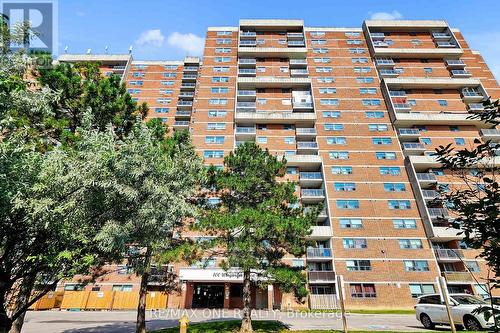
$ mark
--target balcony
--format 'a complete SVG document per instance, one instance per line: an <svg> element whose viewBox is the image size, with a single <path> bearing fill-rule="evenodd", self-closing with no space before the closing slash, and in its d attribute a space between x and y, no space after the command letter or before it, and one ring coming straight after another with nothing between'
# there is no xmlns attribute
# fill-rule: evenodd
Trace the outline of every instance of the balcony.
<svg viewBox="0 0 500 333"><path fill-rule="evenodd" d="M314 226L313 225L311 234L308 237L308 239L319 240L323 240L330 239L332 236L332 230L331 226L327 225L329 226Z"/></svg>
<svg viewBox="0 0 500 333"><path fill-rule="evenodd" d="M458 249L435 249L434 251L438 261L459 261L464 258L464 256L462 250Z"/></svg>
<svg viewBox="0 0 500 333"><path fill-rule="evenodd" d="M418 139L420 136L420 132L418 129L410 128L399 128L398 131L398 133L400 140L411 140Z"/></svg>
<svg viewBox="0 0 500 333"><path fill-rule="evenodd" d="M430 236L430 239L434 241L440 241L440 242L444 241L459 240L463 239L464 236L459 229L452 228L448 226L437 226L433 225L432 228L432 236Z"/></svg>
<svg viewBox="0 0 500 333"><path fill-rule="evenodd" d="M309 74L307 69L291 69L290 71L290 75L293 77L307 77Z"/></svg>
<svg viewBox="0 0 500 333"><path fill-rule="evenodd" d="M488 140L494 142L500 142L500 129L481 129L481 136L486 140Z"/></svg>
<svg viewBox="0 0 500 333"><path fill-rule="evenodd" d="M238 49L238 55L245 57L256 57L283 58L302 58L306 57L307 53L307 49L302 42L302 47L298 45L291 47L246 47L250 45L241 45L242 40Z"/></svg>
<svg viewBox="0 0 500 333"><path fill-rule="evenodd" d="M336 294L309 294L309 304L311 309L314 310L332 310L339 309L339 306Z"/></svg>
<svg viewBox="0 0 500 333"><path fill-rule="evenodd" d="M449 41L437 41L436 44L437 47L440 48L454 48L458 46L454 43Z"/></svg>
<svg viewBox="0 0 500 333"><path fill-rule="evenodd" d="M307 60L305 59L290 59L289 62L289 66L292 67L300 67L307 66Z"/></svg>
<svg viewBox="0 0 500 333"><path fill-rule="evenodd" d="M251 76L255 77L256 75L256 69L244 68L239 68L238 73L239 76Z"/></svg>
<svg viewBox="0 0 500 333"><path fill-rule="evenodd" d="M191 81L196 81L197 77L197 75L195 74L185 74L182 76L182 80Z"/></svg>
<svg viewBox="0 0 500 333"><path fill-rule="evenodd" d="M389 44L383 41L374 41L373 44L374 47L382 48L386 48L389 47Z"/></svg>
<svg viewBox="0 0 500 333"><path fill-rule="evenodd" d="M409 161L415 168L419 169L438 168L442 166L437 160L435 156L424 155L422 156L409 156L407 157ZM421 173L419 174L426 175L431 173L425 172ZM425 182L425 179L422 179L422 182ZM435 174L430 174L433 176L435 177ZM419 172L418 174L417 172L417 178L418 176Z"/></svg>
<svg viewBox="0 0 500 333"><path fill-rule="evenodd" d="M468 111L473 112L480 112L484 111L484 107L483 104L479 103L471 103L467 105L467 107Z"/></svg>
<svg viewBox="0 0 500 333"><path fill-rule="evenodd" d="M187 129L189 126L189 121L180 121L176 120L175 122L174 120L173 128L176 129Z"/></svg>
<svg viewBox="0 0 500 333"><path fill-rule="evenodd" d="M410 112L411 110L411 105L408 103L393 103L393 107L396 112Z"/></svg>
<svg viewBox="0 0 500 333"><path fill-rule="evenodd" d="M431 218L432 219L448 219L450 218L448 210L444 208L428 208L429 215Z"/></svg>
<svg viewBox="0 0 500 333"><path fill-rule="evenodd" d="M374 60L377 67L391 67L395 66L395 63L393 59L388 58L386 59L378 58Z"/></svg>
<svg viewBox="0 0 500 333"><path fill-rule="evenodd" d="M199 68L200 67L194 66L185 66L183 69L184 72L197 72Z"/></svg>
<svg viewBox="0 0 500 333"><path fill-rule="evenodd" d="M443 272L444 277L445 276L447 283L475 283L475 281L471 273L467 272L452 272L447 271Z"/></svg>
<svg viewBox="0 0 500 333"><path fill-rule="evenodd" d="M479 91L472 89L463 88L461 95L462 99L465 103L469 103L480 102L484 100L485 98L483 94Z"/></svg>
<svg viewBox="0 0 500 333"><path fill-rule="evenodd" d="M238 100L251 100L249 101L255 100L256 96L256 91L254 90L238 90L237 93Z"/></svg>
<svg viewBox="0 0 500 333"><path fill-rule="evenodd" d="M293 102L293 109L296 110L308 110L313 109L313 103L311 102Z"/></svg>
<svg viewBox="0 0 500 333"><path fill-rule="evenodd" d="M463 50L453 44L453 47L424 48L397 48L391 47L389 48L387 43L383 42L374 42L373 45L379 47L374 47L373 51L375 57L379 57L400 58L447 58L445 57L453 58L457 58L463 55Z"/></svg>
<svg viewBox="0 0 500 333"><path fill-rule="evenodd" d="M239 46L242 47L256 47L257 43L256 40L240 40L239 42Z"/></svg>
<svg viewBox="0 0 500 333"><path fill-rule="evenodd" d="M390 98L391 97L405 97L407 96L406 91L402 90L393 90L389 91Z"/></svg>
<svg viewBox="0 0 500 333"><path fill-rule="evenodd" d="M254 58L241 58L238 60L238 64L241 66L255 66L256 64L256 59Z"/></svg>
<svg viewBox="0 0 500 333"><path fill-rule="evenodd" d="M304 40L288 40L287 43L288 47L304 47L305 45L305 44Z"/></svg>
<svg viewBox="0 0 500 333"><path fill-rule="evenodd" d="M190 118L191 114L191 111L179 111L179 110L175 113L175 117L178 118Z"/></svg>
<svg viewBox="0 0 500 333"><path fill-rule="evenodd" d="M307 249L307 258L310 259L331 259L332 255L332 250L329 248L313 248L311 247Z"/></svg>
<svg viewBox="0 0 500 333"><path fill-rule="evenodd" d="M302 189L301 192L301 199L303 203L317 203L322 202L325 198L325 194L323 189Z"/></svg>
<svg viewBox="0 0 500 333"><path fill-rule="evenodd" d="M311 83L311 79L307 77L266 77L261 76L259 77L238 77L237 80L239 88L244 89L269 88L291 88L310 89Z"/></svg>
<svg viewBox="0 0 500 333"><path fill-rule="evenodd" d="M301 168L317 167L322 165L322 160L321 156L317 155L312 155L299 154L295 155L292 155L283 157L286 159L287 165L288 166L295 166Z"/></svg>
<svg viewBox="0 0 500 333"><path fill-rule="evenodd" d="M290 39L299 39L303 40L304 36L303 33L299 32L288 32L287 34L287 38Z"/></svg>
<svg viewBox="0 0 500 333"><path fill-rule="evenodd" d="M296 128L296 137L299 138L314 138L317 136L317 132L315 128Z"/></svg>
<svg viewBox="0 0 500 333"><path fill-rule="evenodd" d="M472 76L472 74L466 70L462 70L454 69L455 70L451 70L450 72L453 78L467 78Z"/></svg>
<svg viewBox="0 0 500 333"><path fill-rule="evenodd" d="M479 80L470 78L450 78L452 77L434 78L413 77L411 78L388 78L384 80L387 85L391 90L402 89L461 89L465 87L478 87L481 83Z"/></svg>
<svg viewBox="0 0 500 333"><path fill-rule="evenodd" d="M316 187L321 186L323 180L321 172L300 172L299 177L299 183L301 186L308 187Z"/></svg>
<svg viewBox="0 0 500 333"><path fill-rule="evenodd" d="M400 73L399 71L392 69L380 69L379 72L380 76L385 78L386 77L398 77Z"/></svg>
<svg viewBox="0 0 500 333"><path fill-rule="evenodd" d="M183 89L190 90L194 90L196 86L196 83L194 83L182 82L180 88Z"/></svg>
<svg viewBox="0 0 500 333"><path fill-rule="evenodd" d="M177 102L177 106L180 107L192 107L193 103L193 101L186 101L180 100Z"/></svg>
<svg viewBox="0 0 500 333"><path fill-rule="evenodd" d="M440 197L439 192L438 192L434 190L422 190L422 195L425 201L430 201L434 200Z"/></svg>
<svg viewBox="0 0 500 333"><path fill-rule="evenodd" d="M383 33L374 33L376 32L370 34L370 35L372 39L372 40L376 41L374 40L384 40L385 38L385 34Z"/></svg>
<svg viewBox="0 0 500 333"><path fill-rule="evenodd" d="M419 143L404 142L402 145L403 147L403 151L405 155L405 156L414 155L422 155L426 150L425 146L423 144Z"/></svg>
<svg viewBox="0 0 500 333"><path fill-rule="evenodd" d="M247 112L255 112L256 110L256 103L254 102L237 102L236 106L236 110L238 111Z"/></svg>
<svg viewBox="0 0 500 333"><path fill-rule="evenodd" d="M447 33L432 33L432 35L433 39L438 40L438 39L443 40L449 40L452 36Z"/></svg>
<svg viewBox="0 0 500 333"><path fill-rule="evenodd" d="M257 34L256 33L255 31L240 31L240 38L255 38Z"/></svg>
<svg viewBox="0 0 500 333"><path fill-rule="evenodd" d="M180 98L193 98L194 96L194 92L180 92L179 95Z"/></svg>
<svg viewBox="0 0 500 333"><path fill-rule="evenodd" d="M307 142L309 141L303 142L299 141L298 143L297 141L297 150L298 152L311 153L316 153L318 150L318 146L317 142Z"/></svg>
<svg viewBox="0 0 500 333"><path fill-rule="evenodd" d="M309 271L308 273L308 277L309 283L328 282L335 282L335 272L333 271Z"/></svg>
<svg viewBox="0 0 500 333"><path fill-rule="evenodd" d="M255 138L256 134L256 128L254 127L245 127L237 126L235 129L235 136L239 139L237 140L251 139Z"/></svg>
<svg viewBox="0 0 500 333"><path fill-rule="evenodd" d="M416 176L417 180L421 186L428 186L434 184L438 183L437 182L436 176L432 173L416 173Z"/></svg>
<svg viewBox="0 0 500 333"><path fill-rule="evenodd" d="M446 66L449 68L461 68L465 67L465 63L462 60L458 59L447 59L446 61L445 59Z"/></svg>
<svg viewBox="0 0 500 333"><path fill-rule="evenodd" d="M317 115L313 112L292 112L291 110L269 111L246 109L246 110L241 109L237 109L235 116L235 120L239 122L247 122L259 124L300 124L304 126L314 124Z"/></svg>

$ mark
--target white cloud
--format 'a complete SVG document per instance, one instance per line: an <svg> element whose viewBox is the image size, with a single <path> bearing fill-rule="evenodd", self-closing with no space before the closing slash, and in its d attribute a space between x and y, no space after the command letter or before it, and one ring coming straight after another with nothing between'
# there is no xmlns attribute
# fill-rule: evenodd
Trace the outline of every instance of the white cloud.
<svg viewBox="0 0 500 333"><path fill-rule="evenodd" d="M476 50L480 52L491 71L494 75L498 82L500 82L500 43L494 42L500 40L500 31L497 32L493 31L492 32L472 33L474 34L463 33L466 41L468 42L469 46L472 50Z"/></svg>
<svg viewBox="0 0 500 333"><path fill-rule="evenodd" d="M165 40L165 36L162 33L160 29L153 29L142 32L139 37L135 42L137 45L142 46L152 46L159 47L163 46Z"/></svg>
<svg viewBox="0 0 500 333"><path fill-rule="evenodd" d="M193 56L202 55L204 47L204 38L198 36L192 33L187 33L185 34L177 32L174 32L168 36L167 43L171 46L182 50Z"/></svg>
<svg viewBox="0 0 500 333"><path fill-rule="evenodd" d="M402 19L403 17L403 15L399 12L395 10L391 11L393 12L377 12L371 13L370 19L373 20L395 20Z"/></svg>

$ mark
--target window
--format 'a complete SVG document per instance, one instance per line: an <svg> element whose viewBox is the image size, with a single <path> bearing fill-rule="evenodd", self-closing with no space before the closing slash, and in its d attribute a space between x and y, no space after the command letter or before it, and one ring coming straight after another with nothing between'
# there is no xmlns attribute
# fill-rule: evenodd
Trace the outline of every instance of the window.
<svg viewBox="0 0 500 333"><path fill-rule="evenodd" d="M404 266L406 271L420 272L421 271L429 271L428 261L424 260L404 260Z"/></svg>
<svg viewBox="0 0 500 333"><path fill-rule="evenodd" d="M402 210L406 210L411 208L411 204L409 200L390 200L389 199L388 204L389 209L395 209Z"/></svg>
<svg viewBox="0 0 500 333"><path fill-rule="evenodd" d="M285 143L289 145L291 145L295 143L295 137L291 136L285 138Z"/></svg>
<svg viewBox="0 0 500 333"><path fill-rule="evenodd" d="M268 141L267 137L262 136L258 136L260 137L257 137L257 142L261 144L266 144Z"/></svg>
<svg viewBox="0 0 500 333"><path fill-rule="evenodd" d="M420 142L425 145L430 145L432 142L433 141L429 138L422 138L421 137Z"/></svg>
<svg viewBox="0 0 500 333"><path fill-rule="evenodd" d="M343 124L324 124L324 130L327 131L340 131L344 129L344 128Z"/></svg>
<svg viewBox="0 0 500 333"><path fill-rule="evenodd" d="M422 41L418 39L412 39L411 42L413 45L418 46L422 44Z"/></svg>
<svg viewBox="0 0 500 333"><path fill-rule="evenodd" d="M315 58L313 59L315 63L327 63L331 62L331 58L323 57L321 58Z"/></svg>
<svg viewBox="0 0 500 333"><path fill-rule="evenodd" d="M379 167L379 171L380 175L387 175L396 176L401 174L401 171L399 167Z"/></svg>
<svg viewBox="0 0 500 333"><path fill-rule="evenodd" d="M331 83L335 82L335 79L331 77L318 77L317 80L319 83Z"/></svg>
<svg viewBox="0 0 500 333"><path fill-rule="evenodd" d="M229 77L212 77L212 83L216 83L229 82Z"/></svg>
<svg viewBox="0 0 500 333"><path fill-rule="evenodd" d="M336 207L339 209L358 209L359 207L359 201L357 200L337 200L336 203Z"/></svg>
<svg viewBox="0 0 500 333"><path fill-rule="evenodd" d="M215 63L230 62L231 58L229 57L215 57L214 60Z"/></svg>
<svg viewBox="0 0 500 333"><path fill-rule="evenodd" d="M434 168L430 170L430 172L437 176L444 176L444 174L445 174L443 169Z"/></svg>
<svg viewBox="0 0 500 333"><path fill-rule="evenodd" d="M163 73L163 77L168 78L174 78L176 77L176 73Z"/></svg>
<svg viewBox="0 0 500 333"><path fill-rule="evenodd" d="M438 100L438 103L439 105L444 107L448 106L448 102L445 100Z"/></svg>
<svg viewBox="0 0 500 333"><path fill-rule="evenodd" d="M405 184L401 183L384 183L384 190L387 192L402 192L406 191L406 189Z"/></svg>
<svg viewBox="0 0 500 333"><path fill-rule="evenodd" d="M411 106L416 106L417 104L416 100L412 99L408 99L407 101L407 105L408 104Z"/></svg>
<svg viewBox="0 0 500 333"><path fill-rule="evenodd" d="M169 108L162 108L159 107L154 109L155 111L155 113L167 113L169 112Z"/></svg>
<svg viewBox="0 0 500 333"><path fill-rule="evenodd" d="M157 98L156 101L157 103L162 104L169 104L171 102L171 98Z"/></svg>
<svg viewBox="0 0 500 333"><path fill-rule="evenodd" d="M130 94L137 94L141 93L141 89L129 89L126 91Z"/></svg>
<svg viewBox="0 0 500 333"><path fill-rule="evenodd" d="M476 261L465 261L465 264L470 271L473 272L480 272L480 268L478 262Z"/></svg>
<svg viewBox="0 0 500 333"><path fill-rule="evenodd" d="M344 238L343 241L343 247L346 249L362 249L367 248L367 244L366 239L362 238Z"/></svg>
<svg viewBox="0 0 500 333"><path fill-rule="evenodd" d="M388 130L388 125L384 124L369 124L368 127L369 131L371 131L384 132Z"/></svg>
<svg viewBox="0 0 500 333"><path fill-rule="evenodd" d="M360 219L340 219L339 221L341 229L342 228L349 229L347 228L354 229L358 229L362 228L362 220Z"/></svg>
<svg viewBox="0 0 500 333"><path fill-rule="evenodd" d="M338 174L347 175L352 174L353 170L352 171L352 167L348 166L332 166L331 169L332 174Z"/></svg>
<svg viewBox="0 0 500 333"><path fill-rule="evenodd" d="M462 138L455 138L454 140L456 145L465 145L465 140Z"/></svg>
<svg viewBox="0 0 500 333"><path fill-rule="evenodd" d="M137 78L143 78L145 75L145 73L139 72L133 72L132 75L132 77Z"/></svg>
<svg viewBox="0 0 500 333"><path fill-rule="evenodd" d="M372 77L357 77L356 79L357 83L372 83L374 82L374 78Z"/></svg>
<svg viewBox="0 0 500 333"><path fill-rule="evenodd" d="M355 183L350 183L352 182L347 183L343 183L338 182L334 183L334 190L337 191L354 191L356 190L356 186Z"/></svg>
<svg viewBox="0 0 500 333"><path fill-rule="evenodd" d="M280 72L283 73L287 73L289 72L289 68L287 67L280 67Z"/></svg>
<svg viewBox="0 0 500 333"><path fill-rule="evenodd" d="M130 81L129 85L130 84L132 86L143 86L143 81Z"/></svg>
<svg viewBox="0 0 500 333"><path fill-rule="evenodd" d="M368 58L364 58L365 57L361 58L352 58L351 61L352 59L352 63L368 63Z"/></svg>
<svg viewBox="0 0 500 333"><path fill-rule="evenodd" d="M323 111L322 114L324 118L339 118L341 113L339 112L341 111Z"/></svg>
<svg viewBox="0 0 500 333"><path fill-rule="evenodd" d="M225 87L212 87L211 89L211 93L216 94L222 94L227 93L229 92L229 88Z"/></svg>
<svg viewBox="0 0 500 333"><path fill-rule="evenodd" d="M221 117L225 117L227 113L227 111L223 110L209 110L208 113L208 117L211 118Z"/></svg>
<svg viewBox="0 0 500 333"><path fill-rule="evenodd" d="M226 124L224 123L207 123L207 130L224 130L226 128Z"/></svg>
<svg viewBox="0 0 500 333"><path fill-rule="evenodd" d="M380 137L376 138L372 138L372 143L376 145L390 145L392 143L392 139L388 137Z"/></svg>
<svg viewBox="0 0 500 333"><path fill-rule="evenodd" d="M286 175L287 174L295 175L298 174L298 168L296 167L287 167L286 171Z"/></svg>
<svg viewBox="0 0 500 333"><path fill-rule="evenodd" d="M313 53L318 54L324 54L328 53L328 49L324 48L313 48Z"/></svg>
<svg viewBox="0 0 500 333"><path fill-rule="evenodd" d="M327 144L332 145L342 145L346 144L346 138L344 137L327 137Z"/></svg>
<svg viewBox="0 0 500 333"><path fill-rule="evenodd" d="M425 69L424 67L424 73L429 74L433 72L433 69L431 68L426 67Z"/></svg>
<svg viewBox="0 0 500 333"><path fill-rule="evenodd" d="M231 52L231 48L215 48L215 53L221 53L226 54Z"/></svg>
<svg viewBox="0 0 500 333"><path fill-rule="evenodd" d="M403 249L421 249L423 248L422 241L417 239L400 239L399 242L400 248Z"/></svg>
<svg viewBox="0 0 500 333"><path fill-rule="evenodd" d="M337 92L336 89L337 88L331 88L327 87L329 88L319 88L319 93L322 94L335 94Z"/></svg>
<svg viewBox="0 0 500 333"><path fill-rule="evenodd" d="M460 131L458 126L449 126L450 131L455 132L456 132Z"/></svg>
<svg viewBox="0 0 500 333"><path fill-rule="evenodd" d="M327 295L336 294L331 286L325 286L320 285L316 286L311 286L311 294L316 295L324 295L329 294Z"/></svg>
<svg viewBox="0 0 500 333"><path fill-rule="evenodd" d="M363 106L379 106L381 105L381 101L378 99L363 99L362 102Z"/></svg>
<svg viewBox="0 0 500 333"><path fill-rule="evenodd" d="M354 73L369 73L371 72L371 68L369 67L354 67L353 69Z"/></svg>
<svg viewBox="0 0 500 333"><path fill-rule="evenodd" d="M435 289L433 284L409 284L409 288L410 290L411 296L415 298L421 296L425 294L430 294L435 293Z"/></svg>
<svg viewBox="0 0 500 333"><path fill-rule="evenodd" d="M222 158L223 156L223 151L221 150L207 150L205 151L204 152L204 158Z"/></svg>
<svg viewBox="0 0 500 333"><path fill-rule="evenodd" d="M345 36L348 37L355 38L360 37L360 32L345 32Z"/></svg>
<svg viewBox="0 0 500 333"><path fill-rule="evenodd" d="M323 45L327 43L326 39L312 39L311 42L312 45Z"/></svg>
<svg viewBox="0 0 500 333"><path fill-rule="evenodd" d="M324 105L337 106L339 105L339 100L337 99L320 99L320 105Z"/></svg>
<svg viewBox="0 0 500 333"><path fill-rule="evenodd" d="M162 81L159 83L163 86L172 86L174 85L174 81Z"/></svg>
<svg viewBox="0 0 500 333"><path fill-rule="evenodd" d="M360 40L352 40L350 39L346 41L348 45L358 45L362 44L362 41Z"/></svg>
<svg viewBox="0 0 500 333"><path fill-rule="evenodd" d="M377 89L375 88L360 88L359 90L360 94L364 95L366 94L373 95L377 93Z"/></svg>
<svg viewBox="0 0 500 333"><path fill-rule="evenodd" d="M232 32L230 31L217 31L216 34L218 36L227 36L232 34Z"/></svg>
<svg viewBox="0 0 500 333"><path fill-rule="evenodd" d="M361 48L349 48L349 53L352 54L361 54L365 53L365 49Z"/></svg>
<svg viewBox="0 0 500 333"><path fill-rule="evenodd" d="M218 72L216 73L223 72L229 72L229 67L213 67L213 72Z"/></svg>
<svg viewBox="0 0 500 333"><path fill-rule="evenodd" d="M219 45L224 45L231 44L232 40L230 39L225 39L219 38L217 39L216 40L216 44Z"/></svg>
<svg viewBox="0 0 500 333"><path fill-rule="evenodd" d="M331 67L316 67L315 71L318 73L331 73L333 70L333 68Z"/></svg>
<svg viewBox="0 0 500 333"><path fill-rule="evenodd" d="M373 284L350 284L351 296L353 298L375 298L376 296L376 292L375 285Z"/></svg>
<svg viewBox="0 0 500 333"><path fill-rule="evenodd" d="M112 286L112 290L114 291L118 291L131 292L133 288L133 285L126 284L124 285L120 285L116 284Z"/></svg>
<svg viewBox="0 0 500 333"><path fill-rule="evenodd" d="M310 33L311 37L320 37L325 36L325 32L321 31L311 31Z"/></svg>
<svg viewBox="0 0 500 333"><path fill-rule="evenodd" d="M416 229L416 220L412 219L393 219L393 225L395 229Z"/></svg>
<svg viewBox="0 0 500 333"><path fill-rule="evenodd" d="M305 261L302 259L292 259L292 267L300 268L305 267ZM231 294L233 298L235 296Z"/></svg>
<svg viewBox="0 0 500 333"><path fill-rule="evenodd" d="M206 136L205 139L205 143L208 144L223 144L224 142L224 136Z"/></svg>
<svg viewBox="0 0 500 333"><path fill-rule="evenodd" d="M346 267L348 271L367 271L371 270L371 264L369 260L347 260L346 263Z"/></svg>
<svg viewBox="0 0 500 333"><path fill-rule="evenodd" d="M68 283L64 285L64 291L82 291L84 289L84 285L82 284L70 283Z"/></svg>
<svg viewBox="0 0 500 333"><path fill-rule="evenodd" d="M332 151L334 152L329 152L329 155L330 159L334 159L345 160L349 159L349 153L344 151Z"/></svg>
<svg viewBox="0 0 500 333"><path fill-rule="evenodd" d="M377 152L375 153L377 161L378 160L395 160L396 158L396 153L394 152Z"/></svg>
<svg viewBox="0 0 500 333"><path fill-rule="evenodd" d="M227 105L227 99L226 99L213 98L209 99L209 104L212 105Z"/></svg>
<svg viewBox="0 0 500 333"><path fill-rule="evenodd" d="M173 90L171 89L160 89L159 92L159 94L162 94L169 95L173 93Z"/></svg>

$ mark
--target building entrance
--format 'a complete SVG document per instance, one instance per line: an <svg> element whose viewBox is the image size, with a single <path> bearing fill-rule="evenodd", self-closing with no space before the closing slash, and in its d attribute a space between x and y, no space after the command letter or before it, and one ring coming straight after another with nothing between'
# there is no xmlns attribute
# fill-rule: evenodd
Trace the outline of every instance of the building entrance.
<svg viewBox="0 0 500 333"><path fill-rule="evenodd" d="M224 308L224 284L195 284L193 289L193 293L192 308Z"/></svg>

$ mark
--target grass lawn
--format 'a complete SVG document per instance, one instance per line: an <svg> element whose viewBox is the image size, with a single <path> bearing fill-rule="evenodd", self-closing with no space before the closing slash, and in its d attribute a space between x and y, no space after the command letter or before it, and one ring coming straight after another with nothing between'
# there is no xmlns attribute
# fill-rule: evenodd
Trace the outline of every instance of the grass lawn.
<svg viewBox="0 0 500 333"><path fill-rule="evenodd" d="M195 323L188 326L188 333L232 333L237 332L240 326L240 321L234 320L229 321L221 321L201 323ZM253 321L252 323L255 332L262 333L280 333L284 332L303 333L327 333L340 332L342 331L324 330L291 331L290 331L278 321ZM150 332L153 333L178 333L180 328L176 327ZM354 333L369 333L372 331L348 331ZM382 333L396 333L398 332L385 331ZM381 333L383 332L377 331L377 333ZM441 331L444 333L447 331Z"/></svg>

